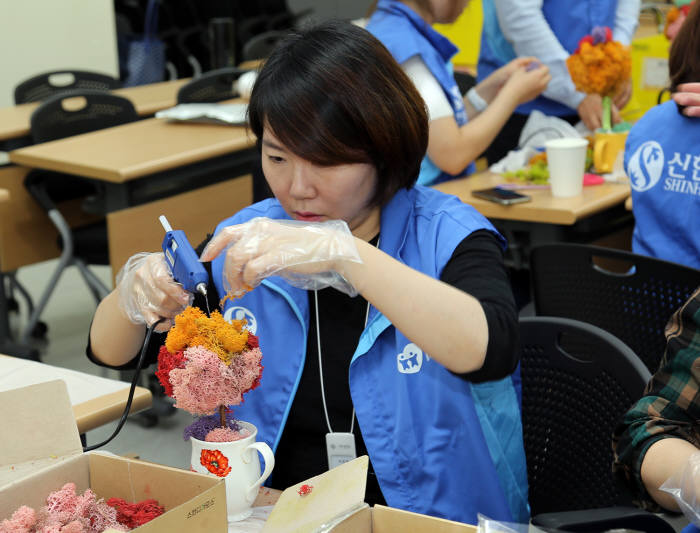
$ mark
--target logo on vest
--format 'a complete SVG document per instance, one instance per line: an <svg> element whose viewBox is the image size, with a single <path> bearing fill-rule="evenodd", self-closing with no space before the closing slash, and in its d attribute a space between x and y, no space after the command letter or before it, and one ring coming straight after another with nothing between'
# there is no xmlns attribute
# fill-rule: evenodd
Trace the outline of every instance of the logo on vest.
<svg viewBox="0 0 700 533"><path fill-rule="evenodd" d="M628 164L628 169L631 187L638 192L642 192L650 189L658 182L661 177L663 171L665 159L663 150L658 142L654 141L647 141L640 146L629 159Z"/></svg>
<svg viewBox="0 0 700 533"><path fill-rule="evenodd" d="M251 334L255 335L257 330L257 320L250 310L244 307L238 306L236 307L231 307L226 310L224 314L224 319L229 322L233 320L247 320L246 328Z"/></svg>
<svg viewBox="0 0 700 533"><path fill-rule="evenodd" d="M405 346L403 351L397 355L397 368L399 373L408 374L413 374L419 372L423 363L423 353L421 349L413 343L410 343Z"/></svg>

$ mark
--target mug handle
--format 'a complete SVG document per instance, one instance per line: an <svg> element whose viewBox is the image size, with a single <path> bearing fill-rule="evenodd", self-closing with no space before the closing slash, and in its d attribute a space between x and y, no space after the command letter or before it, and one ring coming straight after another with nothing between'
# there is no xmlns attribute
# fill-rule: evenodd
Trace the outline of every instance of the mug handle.
<svg viewBox="0 0 700 533"><path fill-rule="evenodd" d="M271 473L274 467L275 461L274 454L268 445L264 442L253 442L245 448L244 452L242 455L242 460L248 464L249 460L245 460L247 456L246 452L251 448L257 450L263 457L265 463L265 467L264 471L258 480L253 483L247 490L246 498L249 503L252 504L256 497L260 486L264 483Z"/></svg>
<svg viewBox="0 0 700 533"><path fill-rule="evenodd" d="M600 139L594 143L594 152L593 156L594 164L595 169L599 172L608 172L612 169L608 169L604 157L608 143L608 139Z"/></svg>

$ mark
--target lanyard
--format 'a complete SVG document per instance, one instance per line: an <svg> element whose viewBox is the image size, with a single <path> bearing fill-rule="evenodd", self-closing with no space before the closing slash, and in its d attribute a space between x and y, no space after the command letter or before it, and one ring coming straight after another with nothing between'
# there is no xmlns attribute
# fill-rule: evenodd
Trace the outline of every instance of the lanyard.
<svg viewBox="0 0 700 533"><path fill-rule="evenodd" d="M314 290L315 316L316 327L317 345L319 369L321 394L325 418L329 433L333 433L330 423L326 402L322 366L322 356L320 336L319 317L319 310L317 294L317 290ZM368 300L365 319L363 330L367 326L370 304ZM353 433L355 416L355 409L353 407L350 431L348 432ZM376 247L379 248L379 240L378 238Z"/></svg>

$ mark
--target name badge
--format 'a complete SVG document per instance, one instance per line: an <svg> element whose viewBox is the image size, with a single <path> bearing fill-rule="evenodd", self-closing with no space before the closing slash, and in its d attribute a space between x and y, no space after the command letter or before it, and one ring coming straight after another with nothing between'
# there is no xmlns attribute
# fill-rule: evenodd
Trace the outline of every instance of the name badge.
<svg viewBox="0 0 700 533"><path fill-rule="evenodd" d="M345 432L334 432L326 434L326 444L329 470L335 467L348 462L356 458L356 451L354 434Z"/></svg>

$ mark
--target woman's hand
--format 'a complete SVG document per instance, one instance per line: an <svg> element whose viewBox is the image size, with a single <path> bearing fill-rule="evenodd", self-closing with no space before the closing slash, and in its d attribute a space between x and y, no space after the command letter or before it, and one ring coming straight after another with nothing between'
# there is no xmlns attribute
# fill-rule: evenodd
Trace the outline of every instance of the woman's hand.
<svg viewBox="0 0 700 533"><path fill-rule="evenodd" d="M590 131L594 131L602 126L602 118L603 108L601 95L595 94L587 94L581 102L577 109L579 116L585 125ZM611 106L612 123L615 124L621 122L621 117L618 108L613 102Z"/></svg>
<svg viewBox="0 0 700 533"><path fill-rule="evenodd" d="M316 223L274 220L266 218L255 218L245 223L225 228L210 241L201 256L201 261L210 261L225 252L224 271L224 285L228 294L237 296L258 285L264 279L273 275L282 276L294 286L306 289L315 289L330 286L354 296L357 292L344 277L345 265L349 262L361 263L353 236L345 222L336 220Z"/></svg>
<svg viewBox="0 0 700 533"><path fill-rule="evenodd" d="M119 299L119 307L132 323L150 325L162 317L168 319L157 326L155 331L165 331L169 329L175 316L193 301L193 296L175 282L166 263L162 253L139 253L130 258L117 276L117 291Z"/></svg>
<svg viewBox="0 0 700 533"><path fill-rule="evenodd" d="M613 98L613 102L619 111L624 108L629 101L631 97L632 91L632 80L631 79L623 83Z"/></svg>
<svg viewBox="0 0 700 533"><path fill-rule="evenodd" d="M527 68L532 63L537 63L536 57L521 57L513 60L496 70L478 84L475 88L480 96L487 102L491 103L501 89L515 72L523 68Z"/></svg>
<svg viewBox="0 0 700 533"><path fill-rule="evenodd" d="M690 117L700 117L700 83L686 83L678 86L677 88L677 92L673 94L673 98L676 103L685 107L683 114Z"/></svg>
<svg viewBox="0 0 700 533"><path fill-rule="evenodd" d="M528 68L522 65L514 71L510 76L503 87L502 91L510 93L516 100L518 105L529 101L535 98L545 90L551 78L548 67L542 64L533 68Z"/></svg>

